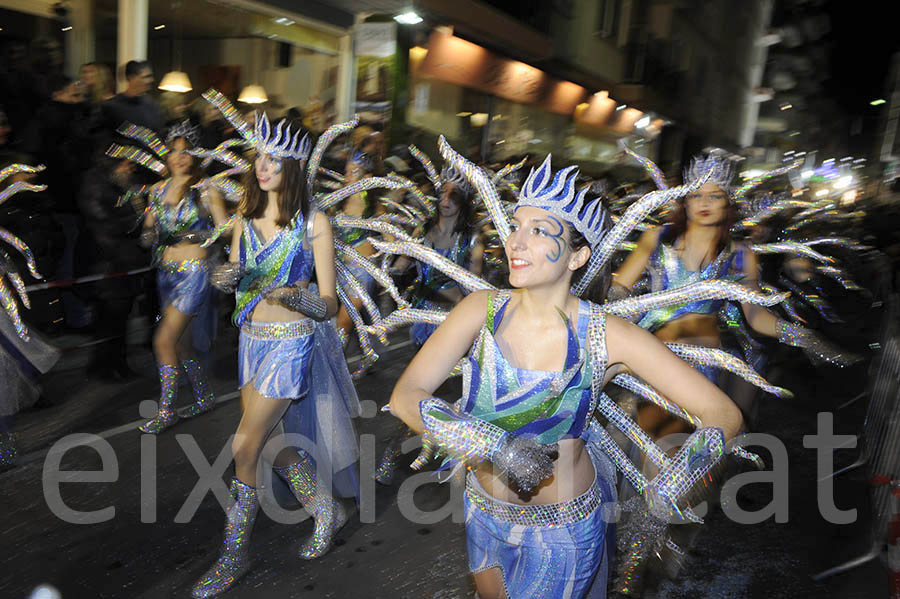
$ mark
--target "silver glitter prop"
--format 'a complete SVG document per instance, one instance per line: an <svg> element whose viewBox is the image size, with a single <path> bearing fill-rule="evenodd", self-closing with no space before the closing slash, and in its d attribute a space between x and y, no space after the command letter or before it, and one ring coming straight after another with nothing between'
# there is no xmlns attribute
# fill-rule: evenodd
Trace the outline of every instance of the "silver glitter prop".
<svg viewBox="0 0 900 599"><path fill-rule="evenodd" d="M844 237L824 237L814 239L801 241L802 244L810 247L820 245L832 245L852 250L859 251L867 250L871 249L871 246L864 245L854 240Z"/></svg>
<svg viewBox="0 0 900 599"><path fill-rule="evenodd" d="M770 307L780 303L789 297L790 293L781 293L769 295L749 289L744 285L722 280L712 280L708 281L700 281L680 287L633 297L629 297L610 302L602 306L605 312L621 316L630 316L648 311L702 300L721 299Z"/></svg>
<svg viewBox="0 0 900 599"><path fill-rule="evenodd" d="M678 356L692 365L704 365L726 370L741 377L748 382L780 398L793 398L793 393L786 389L779 387L770 384L747 364L738 358L722 350L711 348L679 343L666 343L665 345Z"/></svg>
<svg viewBox="0 0 900 599"><path fill-rule="evenodd" d="M758 254L783 253L790 254L807 258L826 264L834 264L834 259L824 255L814 250L807 245L793 241L784 241L780 242L763 244L754 244L750 246L751 250Z"/></svg>
<svg viewBox="0 0 900 599"><path fill-rule="evenodd" d="M13 183L0 192L0 204L4 203L8 199L17 194L23 192L41 192L47 189L47 186L42 184L33 184L23 181L18 181Z"/></svg>
<svg viewBox="0 0 900 599"><path fill-rule="evenodd" d="M355 115L350 121L333 125L326 130L319 138L309 158L307 169L307 185L311 195L314 191L315 182L322 159L328 146L339 136L350 131L356 127L359 121L358 115Z"/></svg>
<svg viewBox="0 0 900 599"><path fill-rule="evenodd" d="M392 189L403 189L408 188L406 184L386 177L368 177L341 189L327 194L321 195L317 197L316 205L319 210L324 211L350 196L365 191L377 188Z"/></svg>
<svg viewBox="0 0 900 599"><path fill-rule="evenodd" d="M776 327L779 342L801 348L815 365L826 363L842 367L858 362L862 358L843 350L822 338L817 333L799 325L782 320L778 320Z"/></svg>
<svg viewBox="0 0 900 599"><path fill-rule="evenodd" d="M124 146L116 144L112 144L106 151L106 155L112 158L128 160L146 168L161 176L166 172L167 168L164 164L155 158L149 153L132 146Z"/></svg>
<svg viewBox="0 0 900 599"><path fill-rule="evenodd" d="M592 419L588 427L589 433L586 441L593 443L597 443L603 451L613 462L617 468L639 494L643 495L649 483L646 478L639 470L607 431Z"/></svg>
<svg viewBox="0 0 900 599"><path fill-rule="evenodd" d="M428 310L408 308L399 308L393 312L375 325L366 328L372 334L379 335L388 333L401 327L418 323L424 323L436 325L441 325L450 312L438 310Z"/></svg>
<svg viewBox="0 0 900 599"><path fill-rule="evenodd" d="M600 413L614 426L626 435L655 466L661 467L668 463L668 457L643 429L614 402L603 392L597 407Z"/></svg>
<svg viewBox="0 0 900 599"><path fill-rule="evenodd" d="M323 298L305 288L299 287L294 287L287 290L280 288L278 294L270 293L269 295L278 302L290 309L301 313L315 320L320 321L324 320L327 314L327 304Z"/></svg>
<svg viewBox="0 0 900 599"><path fill-rule="evenodd" d="M816 270L826 276L838 282L845 289L849 291L858 291L863 289L840 269L832 266L822 265L817 265Z"/></svg>
<svg viewBox="0 0 900 599"><path fill-rule="evenodd" d="M157 137L156 133L148 128L129 123L124 123L116 130L119 134L140 143L149 149L160 158L164 158L170 151L168 147ZM188 140L193 146L195 142Z"/></svg>
<svg viewBox="0 0 900 599"><path fill-rule="evenodd" d="M756 177L750 179L735 190L733 195L736 201L740 201L749 191L771 178L785 174L801 165L802 161L796 161L788 165L773 169Z"/></svg>
<svg viewBox="0 0 900 599"><path fill-rule="evenodd" d="M448 276L459 284L465 291L470 292L483 289L496 289L481 278L455 263L434 250L415 243L407 242L397 242L389 243L373 239L369 242L379 251L391 254L403 254L421 261L427 263Z"/></svg>
<svg viewBox="0 0 900 599"><path fill-rule="evenodd" d="M339 284L336 288L338 298L346 310L354 325L360 345L363 357L355 371L351 374L355 377L360 375L374 363L379 357L372 346L370 339L366 331L366 326L361 316L343 286Z"/></svg>
<svg viewBox="0 0 900 599"><path fill-rule="evenodd" d="M402 308L409 306L408 302L402 297L389 274L364 257L356 249L337 239L334 240L335 249L339 257L345 261L357 264L363 268L387 291L398 306Z"/></svg>
<svg viewBox="0 0 900 599"><path fill-rule="evenodd" d="M623 144L622 147L624 151L641 165L654 182L658 190L665 190L669 187L661 170L656 164L649 159L636 153Z"/></svg>
<svg viewBox="0 0 900 599"><path fill-rule="evenodd" d="M202 97L216 107L242 137L255 147L257 142L254 131L246 122L243 117L234 107L226 97L216 90L211 88L202 94Z"/></svg>
<svg viewBox="0 0 900 599"><path fill-rule="evenodd" d="M555 454L558 450L557 444L543 445L532 439L518 436L490 423L460 411L439 398L429 398L420 402L419 407L425 430L422 437L423 448L430 446L430 451L434 454L434 449L456 461L469 463L487 460L503 473L512 485L525 492L529 492L553 474Z"/></svg>
<svg viewBox="0 0 900 599"><path fill-rule="evenodd" d="M651 402L675 416L697 428L702 426L700 419L692 415L682 408L664 397L649 385L635 376L624 373L615 376L611 382L624 388Z"/></svg>
<svg viewBox="0 0 900 599"><path fill-rule="evenodd" d="M382 198L378 201L386 207L401 212L409 218L409 219L423 223L427 220L426 216L412 206L406 206L395 201L386 198Z"/></svg>
<svg viewBox="0 0 900 599"><path fill-rule="evenodd" d="M214 267L210 274L210 284L224 293L233 293L241 279L246 273L239 263L235 262L227 262Z"/></svg>
<svg viewBox="0 0 900 599"><path fill-rule="evenodd" d="M511 231L509 220L501 203L498 192L484 171L464 158L453 149L441 134L438 141L438 147L445 160L470 181L490 212L494 225L504 245Z"/></svg>
<svg viewBox="0 0 900 599"><path fill-rule="evenodd" d="M421 206L432 216L436 213L436 208L437 200L431 196L427 196L409 179L395 173L391 172L388 177L403 183L407 185L407 192L412 195Z"/></svg>
<svg viewBox="0 0 900 599"><path fill-rule="evenodd" d="M341 183L345 183L345 179L344 175L336 171L319 166L319 173L323 174L330 177L336 181Z"/></svg>
<svg viewBox="0 0 900 599"><path fill-rule="evenodd" d="M14 163L0 169L0 182L4 181L7 178L16 174L21 173L35 174L45 170L46 166L42 165L33 166L20 163Z"/></svg>
<svg viewBox="0 0 900 599"><path fill-rule="evenodd" d="M708 169L701 177L689 185L684 185L672 188L650 192L629 207L616 225L612 228L592 251L587 270L584 275L572 288L572 293L577 296L582 295L603 267L609 260L615 252L619 244L633 231L634 227L660 206L668 202L691 193L703 186L713 171Z"/></svg>
<svg viewBox="0 0 900 599"><path fill-rule="evenodd" d="M351 217L343 214L338 214L330 218L334 227L342 228L356 228L374 231L403 241L414 242L418 241L401 229L390 224L382 220Z"/></svg>
<svg viewBox="0 0 900 599"><path fill-rule="evenodd" d="M335 261L335 267L337 276L343 287L353 293L354 296L361 301L371 320L376 324L381 320L381 315L374 301L362 285L345 264L340 261ZM382 342L387 345L387 339L383 336Z"/></svg>
<svg viewBox="0 0 900 599"><path fill-rule="evenodd" d="M408 146L410 153L423 167L426 172L428 178L436 191L440 186L440 178L430 158L416 146L412 144Z"/></svg>

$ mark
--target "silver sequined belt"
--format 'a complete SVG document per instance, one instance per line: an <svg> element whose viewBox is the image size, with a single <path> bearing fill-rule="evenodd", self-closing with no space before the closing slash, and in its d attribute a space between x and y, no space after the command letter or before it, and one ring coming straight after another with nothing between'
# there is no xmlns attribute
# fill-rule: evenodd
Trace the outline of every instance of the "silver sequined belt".
<svg viewBox="0 0 900 599"><path fill-rule="evenodd" d="M566 525L583 520L592 514L603 502L603 491L597 479L585 493L571 500L554 504L538 505L517 505L489 496L478 481L473 472L467 474L466 497L483 512L496 519L517 525L546 528Z"/></svg>
<svg viewBox="0 0 900 599"><path fill-rule="evenodd" d="M315 323L311 318L298 321L284 322L255 322L249 321L244 323L241 328L241 334L246 335L252 338L262 340L278 340L298 338L313 334L315 330Z"/></svg>
<svg viewBox="0 0 900 599"><path fill-rule="evenodd" d="M157 266L158 270L170 274L205 271L209 269L209 264L208 260L202 259L176 260L168 260L162 259Z"/></svg>

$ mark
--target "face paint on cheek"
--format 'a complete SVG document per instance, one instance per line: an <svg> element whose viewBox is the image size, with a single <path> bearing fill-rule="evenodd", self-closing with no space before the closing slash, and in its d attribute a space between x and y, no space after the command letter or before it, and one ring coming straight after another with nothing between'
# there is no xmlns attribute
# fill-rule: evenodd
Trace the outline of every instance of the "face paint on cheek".
<svg viewBox="0 0 900 599"><path fill-rule="evenodd" d="M560 229L554 233L549 233L549 238L556 244L555 252L547 254L547 259L554 263L558 262L562 255L565 244L565 241L562 236L564 229L563 223L551 216L549 217Z"/></svg>
<svg viewBox="0 0 900 599"><path fill-rule="evenodd" d="M274 173L277 174L281 174L281 173L283 169L283 161L279 159L273 159L272 161Z"/></svg>

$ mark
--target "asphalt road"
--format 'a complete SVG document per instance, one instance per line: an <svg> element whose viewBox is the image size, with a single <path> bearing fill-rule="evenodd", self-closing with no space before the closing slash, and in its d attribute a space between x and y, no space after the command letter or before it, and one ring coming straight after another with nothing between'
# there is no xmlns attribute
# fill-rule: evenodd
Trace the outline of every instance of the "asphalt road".
<svg viewBox="0 0 900 599"><path fill-rule="evenodd" d="M3 510L0 514L0 598L26 597L39 583L54 585L65 599L118 597L141 598L188 597L191 585L216 558L222 533L224 482L217 495L194 486L227 445L239 419L239 402L235 401L234 332L226 329L217 340L213 386L221 402L213 413L181 424L156 438L138 433L139 402L157 397L152 361L143 347L135 346L130 361L142 376L130 382L102 383L85 378L83 355L73 351L46 379L44 407L21 414L16 425L22 437L20 465L0 475ZM804 447L803 436L816 433L818 412L832 411L865 385L866 368L813 370L796 351L779 352L769 380L793 389L798 397L792 400L763 399L756 430L772 434L785 444L790 481L785 523L769 518L756 525L735 524L718 511L711 514L688 555L679 577L643 594L647 597L755 599L759 598L874 599L887 596L887 569L877 561L818 583L810 576L867 549L867 485L860 472L835 481L835 504L840 509L858 508L853 524L828 524L817 509L816 450ZM259 516L252 540L255 568L226 597L283 598L295 597L468 598L475 594L468 576L458 487L403 470L392 487L376 486L369 476L375 460L397 425L393 419L377 410L386 403L393 384L412 354L399 335L396 348L385 353L376 370L356 383L366 414L357 423L361 438L363 494L374 498L368 509L351 520L328 555L311 563L295 557L313 525L301 510L291 514L302 522L286 525L267 513ZM746 510L760 510L772 500L772 484L748 484L737 497ZM864 413L865 399L835 413L837 433L858 433ZM54 461L64 471L105 471L108 477L90 482L51 482ZM82 512L107 509L94 514L95 523L81 523L62 513L60 505ZM854 461L857 449L835 451L837 467ZM458 381L449 381L441 391L449 399L459 394ZM71 446L74 433L88 433L89 446ZM231 466L221 472L222 481L231 479ZM181 404L188 402L188 389L182 389ZM774 457L762 452L771 468Z"/></svg>

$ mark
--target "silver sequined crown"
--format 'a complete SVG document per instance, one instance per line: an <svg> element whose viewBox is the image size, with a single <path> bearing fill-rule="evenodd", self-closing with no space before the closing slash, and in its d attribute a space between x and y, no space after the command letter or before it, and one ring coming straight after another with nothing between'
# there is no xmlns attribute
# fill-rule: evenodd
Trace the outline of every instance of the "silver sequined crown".
<svg viewBox="0 0 900 599"><path fill-rule="evenodd" d="M554 176L551 170L551 155L548 155L540 167L536 170L532 168L520 191L517 206L531 206L546 210L571 224L587 240L591 247L596 246L603 238L608 228L608 220L606 211L600 199L587 200L588 186L577 193L575 185L578 172L574 165L558 171Z"/></svg>
<svg viewBox="0 0 900 599"><path fill-rule="evenodd" d="M463 194L466 196L472 195L473 188L471 184L464 175L452 166L444 166L441 172L439 182L441 187L448 184L453 186Z"/></svg>
<svg viewBox="0 0 900 599"><path fill-rule="evenodd" d="M166 139L167 144L171 145L173 141L179 138L185 138L191 146L197 146L199 143L199 127L192 125L189 119L186 119L171 126L168 132Z"/></svg>
<svg viewBox="0 0 900 599"><path fill-rule="evenodd" d="M714 184L727 191L730 190L731 184L734 174L734 167L733 162L724 157L712 154L705 157L701 156L696 156L692 158L690 165L683 173L683 184L688 185L700 179L705 176L707 172L712 171L707 183Z"/></svg>
<svg viewBox="0 0 900 599"><path fill-rule="evenodd" d="M272 127L265 113L256 113L254 134L256 142L256 149L259 153L272 155L282 159L287 158L303 161L307 160L311 152L311 142L307 134L300 131L291 134L290 127L285 119L280 120L276 126Z"/></svg>

